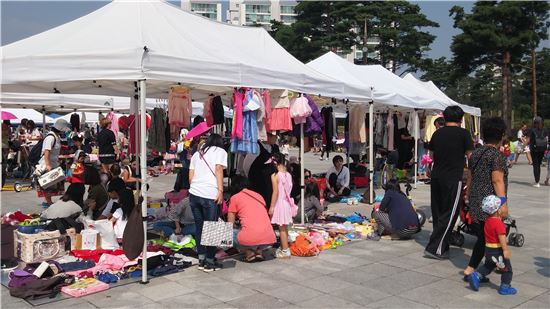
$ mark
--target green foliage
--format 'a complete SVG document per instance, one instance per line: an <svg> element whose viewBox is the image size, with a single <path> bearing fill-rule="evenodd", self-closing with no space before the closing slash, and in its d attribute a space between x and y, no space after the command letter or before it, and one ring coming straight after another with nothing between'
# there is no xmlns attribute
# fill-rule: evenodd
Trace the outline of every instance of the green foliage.
<svg viewBox="0 0 550 309"><path fill-rule="evenodd" d="M376 1L302 1L296 7L297 17L295 23L290 26L286 26L276 22L272 23L272 36L286 49L301 61L306 62L316 58L328 51L332 51L340 53L349 53L354 45L362 49L364 37L364 24L366 19L369 38L378 38L381 42L374 48L380 55L380 59L375 61L385 66L393 62L393 69L396 70L403 66L409 66L408 71L415 71L424 64L423 55L429 48L435 37L429 33L421 31L421 27L435 27L440 26L421 13L418 5L405 1L380 2ZM368 59L371 64L373 59Z"/></svg>

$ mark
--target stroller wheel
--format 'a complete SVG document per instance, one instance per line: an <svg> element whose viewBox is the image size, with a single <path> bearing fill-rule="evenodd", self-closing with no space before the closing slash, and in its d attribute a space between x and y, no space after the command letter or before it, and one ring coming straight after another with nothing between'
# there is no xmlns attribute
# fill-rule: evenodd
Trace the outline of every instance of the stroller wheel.
<svg viewBox="0 0 550 309"><path fill-rule="evenodd" d="M518 247L522 247L524 244L524 235L519 233L517 235L516 233L515 244Z"/></svg>
<svg viewBox="0 0 550 309"><path fill-rule="evenodd" d="M514 246L516 246L517 234L515 233L510 233L508 236L508 244Z"/></svg>
<svg viewBox="0 0 550 309"><path fill-rule="evenodd" d="M418 209L414 210L416 211L418 218L420 226L421 227L425 224L426 220L426 216L424 212L422 210Z"/></svg>
<svg viewBox="0 0 550 309"><path fill-rule="evenodd" d="M23 185L21 183L17 182L15 182L14 185L14 191L17 192L21 192L22 190Z"/></svg>
<svg viewBox="0 0 550 309"><path fill-rule="evenodd" d="M464 243L465 239L463 234L457 231L453 231L450 236L450 240L449 238L450 244L454 245L458 247L462 247Z"/></svg>

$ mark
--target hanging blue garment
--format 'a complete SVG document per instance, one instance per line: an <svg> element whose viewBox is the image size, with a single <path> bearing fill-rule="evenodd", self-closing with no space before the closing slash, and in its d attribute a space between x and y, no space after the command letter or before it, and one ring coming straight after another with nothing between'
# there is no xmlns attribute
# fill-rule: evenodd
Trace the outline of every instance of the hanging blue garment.
<svg viewBox="0 0 550 309"><path fill-rule="evenodd" d="M258 141L257 111L248 111L243 113L243 130L242 139L234 138L231 141L231 152L236 153L240 153L244 154L249 153L256 154L259 152L257 140Z"/></svg>

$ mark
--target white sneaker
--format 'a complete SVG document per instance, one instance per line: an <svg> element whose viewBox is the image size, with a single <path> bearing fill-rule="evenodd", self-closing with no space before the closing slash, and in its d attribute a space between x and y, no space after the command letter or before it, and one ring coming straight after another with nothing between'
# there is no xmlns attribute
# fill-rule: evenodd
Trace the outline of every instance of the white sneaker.
<svg viewBox="0 0 550 309"><path fill-rule="evenodd" d="M324 160L323 157L318 158L321 160L319 161L323 161Z"/></svg>
<svg viewBox="0 0 550 309"><path fill-rule="evenodd" d="M290 258L291 254L289 249L285 249L283 250L279 248L278 250L277 248L276 255L275 253L276 258L281 259L286 259Z"/></svg>
<svg viewBox="0 0 550 309"><path fill-rule="evenodd" d="M536 188L540 188L540 183L536 183L532 186Z"/></svg>

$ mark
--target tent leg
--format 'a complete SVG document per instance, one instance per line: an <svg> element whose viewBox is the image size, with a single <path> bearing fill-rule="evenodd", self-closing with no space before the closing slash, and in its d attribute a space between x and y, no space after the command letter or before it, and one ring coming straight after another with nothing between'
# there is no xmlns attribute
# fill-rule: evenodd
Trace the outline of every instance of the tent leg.
<svg viewBox="0 0 550 309"><path fill-rule="evenodd" d="M300 125L300 161L301 159L300 166L300 176L301 174L300 181L300 190L301 194L300 198L301 208L301 224L305 223L304 199L305 189L304 191L305 186L304 179L304 166L305 162L304 153L304 125L302 122Z"/></svg>
<svg viewBox="0 0 550 309"><path fill-rule="evenodd" d="M418 111L415 109L412 114L414 118L414 186L415 190L417 188L418 168L418 148L419 128L419 124Z"/></svg>
<svg viewBox="0 0 550 309"><path fill-rule="evenodd" d="M47 133L46 130L46 119L45 108L43 105L42 112L42 122L43 132L46 133Z"/></svg>
<svg viewBox="0 0 550 309"><path fill-rule="evenodd" d="M146 80L139 80L139 96L140 102L139 110L140 120L140 155L141 183L142 183L141 190L141 194L143 198L143 201L141 205L143 221L144 237L142 267L142 284L148 283L147 270L147 220L146 222L147 214L147 187L146 183L147 169L146 137L147 134L146 129Z"/></svg>
<svg viewBox="0 0 550 309"><path fill-rule="evenodd" d="M372 100L369 104L369 191L369 198L370 196L369 204L373 204L374 202L374 145L374 140L373 142L374 136L373 132L374 124L374 119L373 115L374 111L374 106Z"/></svg>

